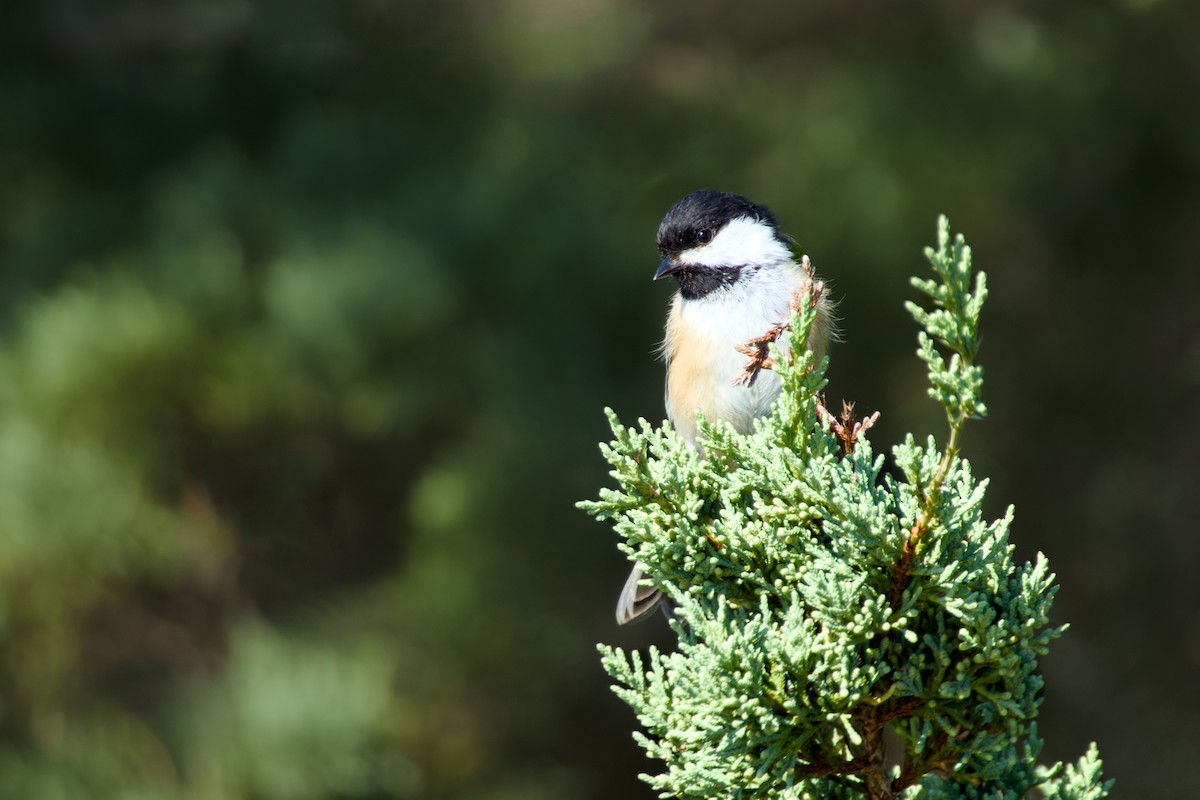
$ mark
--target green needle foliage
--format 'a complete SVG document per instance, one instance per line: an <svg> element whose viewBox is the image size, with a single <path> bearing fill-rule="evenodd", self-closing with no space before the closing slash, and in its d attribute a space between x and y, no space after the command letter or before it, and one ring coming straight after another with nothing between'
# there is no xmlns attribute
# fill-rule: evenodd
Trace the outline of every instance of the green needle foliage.
<svg viewBox="0 0 1200 800"><path fill-rule="evenodd" d="M1064 628L1048 624L1055 579L1041 553L1033 563L1014 565L1008 535L1013 510L996 520L983 519L981 507L987 485L957 453L966 420L984 416L981 367L976 364L979 316L987 293L984 273L972 274L970 250L941 218L936 249L926 250L937 279L913 281L932 301L932 310L908 305L922 328L918 353L929 367L930 393L945 409L950 431L945 447L909 436L892 450L903 480L883 474L884 461L852 420L833 421L820 404L825 367L802 349L815 312L802 301L791 319L792 360L773 352L784 388L772 412L744 436L725 424L701 420L703 458L667 426L627 428L608 410L615 440L601 448L619 485L580 507L598 518L613 521L624 552L673 598L678 651L643 654L602 646L603 664L646 731L634 736L666 770L643 778L667 798L1025 798L1035 789L1052 798L1102 798L1108 793L1094 745L1076 766L1039 767L1035 719L1041 700L1037 658ZM884 753L887 729L897 751Z"/></svg>

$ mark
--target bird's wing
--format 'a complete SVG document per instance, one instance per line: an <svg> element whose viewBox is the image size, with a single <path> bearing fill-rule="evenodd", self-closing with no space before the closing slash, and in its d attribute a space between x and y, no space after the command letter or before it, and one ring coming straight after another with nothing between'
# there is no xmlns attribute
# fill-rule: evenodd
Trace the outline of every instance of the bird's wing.
<svg viewBox="0 0 1200 800"><path fill-rule="evenodd" d="M641 569L635 566L632 570L620 595L615 613L617 624L624 625L643 617L655 608L663 598L660 590L652 586L642 585L645 577Z"/></svg>

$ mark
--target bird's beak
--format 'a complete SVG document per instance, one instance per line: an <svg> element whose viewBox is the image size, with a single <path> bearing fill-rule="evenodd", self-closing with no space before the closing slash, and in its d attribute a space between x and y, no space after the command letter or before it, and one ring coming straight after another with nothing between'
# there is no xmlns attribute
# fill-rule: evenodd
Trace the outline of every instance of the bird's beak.
<svg viewBox="0 0 1200 800"><path fill-rule="evenodd" d="M664 258L661 262L653 277L655 281L679 271L683 265L671 258Z"/></svg>

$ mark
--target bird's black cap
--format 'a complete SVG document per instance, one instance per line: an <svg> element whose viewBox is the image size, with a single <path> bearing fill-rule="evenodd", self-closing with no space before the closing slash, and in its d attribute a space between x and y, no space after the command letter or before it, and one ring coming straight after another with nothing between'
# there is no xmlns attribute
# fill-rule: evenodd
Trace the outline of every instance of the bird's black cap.
<svg viewBox="0 0 1200 800"><path fill-rule="evenodd" d="M701 189L688 195L676 203L667 213L659 227L657 237L658 250L663 257L675 255L700 243L697 237L702 230L714 234L735 218L746 217L769 224L778 233L778 224L773 214L767 207L755 204L743 196L710 189Z"/></svg>

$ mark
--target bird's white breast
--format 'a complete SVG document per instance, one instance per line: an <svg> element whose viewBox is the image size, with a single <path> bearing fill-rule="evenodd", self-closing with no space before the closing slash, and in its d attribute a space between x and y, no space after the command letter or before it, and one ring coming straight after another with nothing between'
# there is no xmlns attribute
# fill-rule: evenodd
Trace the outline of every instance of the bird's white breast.
<svg viewBox="0 0 1200 800"><path fill-rule="evenodd" d="M727 420L740 432L751 431L753 418L766 414L779 391L779 381L773 372L761 371L751 386L736 385L749 359L736 349L787 319L793 292L801 286L806 277L791 261L761 268L746 274L732 286L697 299L688 300L676 294L668 319L664 350L669 363L666 393L668 415L676 429L689 441L694 441L696 434L695 412L701 409L709 420Z"/></svg>

